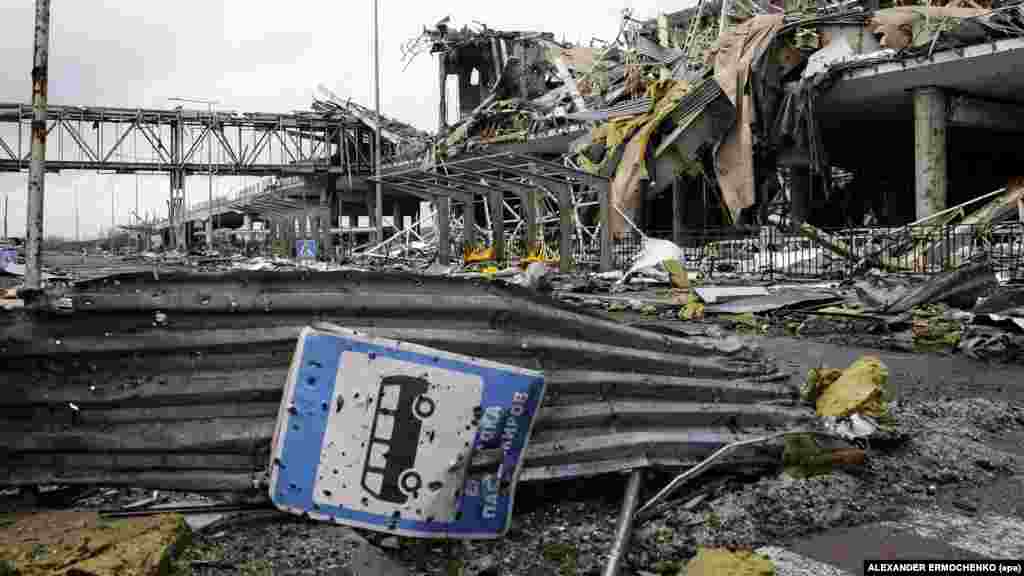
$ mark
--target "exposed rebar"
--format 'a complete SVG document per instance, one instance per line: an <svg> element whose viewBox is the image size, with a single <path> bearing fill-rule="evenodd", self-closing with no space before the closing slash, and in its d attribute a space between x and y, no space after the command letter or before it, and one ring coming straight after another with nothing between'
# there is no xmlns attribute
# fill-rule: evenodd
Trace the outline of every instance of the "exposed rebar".
<svg viewBox="0 0 1024 576"><path fill-rule="evenodd" d="M622 561L625 556L632 533L634 515L638 504L643 472L642 468L631 471L621 508L612 551L604 572L604 576L617 576Z"/></svg>

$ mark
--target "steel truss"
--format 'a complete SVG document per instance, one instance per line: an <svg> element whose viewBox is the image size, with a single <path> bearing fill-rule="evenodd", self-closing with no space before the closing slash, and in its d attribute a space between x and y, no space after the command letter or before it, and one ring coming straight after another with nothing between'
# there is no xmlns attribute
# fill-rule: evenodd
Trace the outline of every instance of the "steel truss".
<svg viewBox="0 0 1024 576"><path fill-rule="evenodd" d="M51 171L72 170L93 170L116 173L169 173L177 177L194 174L270 176L326 174L369 173L372 168L372 141L369 129L361 123L338 115L301 113L283 114L221 111L169 110L69 106L49 106L47 114L47 151L46 168ZM32 109L29 105L0 103L0 171L28 170ZM211 147L212 162L207 159L207 146ZM342 142L349 144L342 152Z"/></svg>

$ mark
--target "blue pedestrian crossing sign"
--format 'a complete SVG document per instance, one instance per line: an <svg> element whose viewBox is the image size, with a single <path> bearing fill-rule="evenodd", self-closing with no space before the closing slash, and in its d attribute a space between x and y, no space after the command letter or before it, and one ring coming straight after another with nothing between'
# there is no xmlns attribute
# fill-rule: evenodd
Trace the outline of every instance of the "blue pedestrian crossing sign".
<svg viewBox="0 0 1024 576"><path fill-rule="evenodd" d="M535 419L543 400L545 388L543 373L378 337L332 325L316 325L301 332L287 380L272 447L271 498L278 509L314 518L403 536L437 538L476 539L501 537L509 527L516 483Z"/></svg>
<svg viewBox="0 0 1024 576"><path fill-rule="evenodd" d="M317 256L316 240L296 240L296 258L316 258Z"/></svg>

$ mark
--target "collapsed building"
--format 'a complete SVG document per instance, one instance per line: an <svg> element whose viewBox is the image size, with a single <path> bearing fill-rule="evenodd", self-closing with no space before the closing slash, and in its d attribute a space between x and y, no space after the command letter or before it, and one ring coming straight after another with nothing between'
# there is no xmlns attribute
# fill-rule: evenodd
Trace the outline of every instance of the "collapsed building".
<svg viewBox="0 0 1024 576"><path fill-rule="evenodd" d="M773 213L824 228L870 225L897 226L923 219L1002 187L1019 172L1021 152L1014 139L1024 126L1019 69L1024 62L1024 10L1021 5L878 6L851 2L834 5L812 5L727 2L725 19L720 6L702 0L696 7L640 23L627 14L614 41L584 47L557 42L550 33L449 29L447 22L425 32L419 42L437 54L442 85L455 76L460 121L448 126L446 89L440 92L440 131L432 154L437 165L478 155L515 152L543 158L610 179L608 226L613 239L671 231L676 243L702 229L766 224ZM595 226L600 217L595 209L575 212Z"/></svg>

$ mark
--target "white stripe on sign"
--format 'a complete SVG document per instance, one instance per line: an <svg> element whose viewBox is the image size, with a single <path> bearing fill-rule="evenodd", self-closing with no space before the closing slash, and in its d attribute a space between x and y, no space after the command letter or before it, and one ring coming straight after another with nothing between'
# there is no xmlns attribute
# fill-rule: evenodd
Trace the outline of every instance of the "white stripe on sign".
<svg viewBox="0 0 1024 576"><path fill-rule="evenodd" d="M782 548L771 546L755 549L756 553L761 554L771 559L775 566L775 576L851 576L850 573L833 566L803 556Z"/></svg>
<svg viewBox="0 0 1024 576"><path fill-rule="evenodd" d="M1011 559L1024 557L1024 523L1021 519L990 515L975 517L969 517L936 510L909 510L907 516L902 520L885 522L884 525L914 533L922 537L943 541L954 547L970 551L988 558Z"/></svg>

